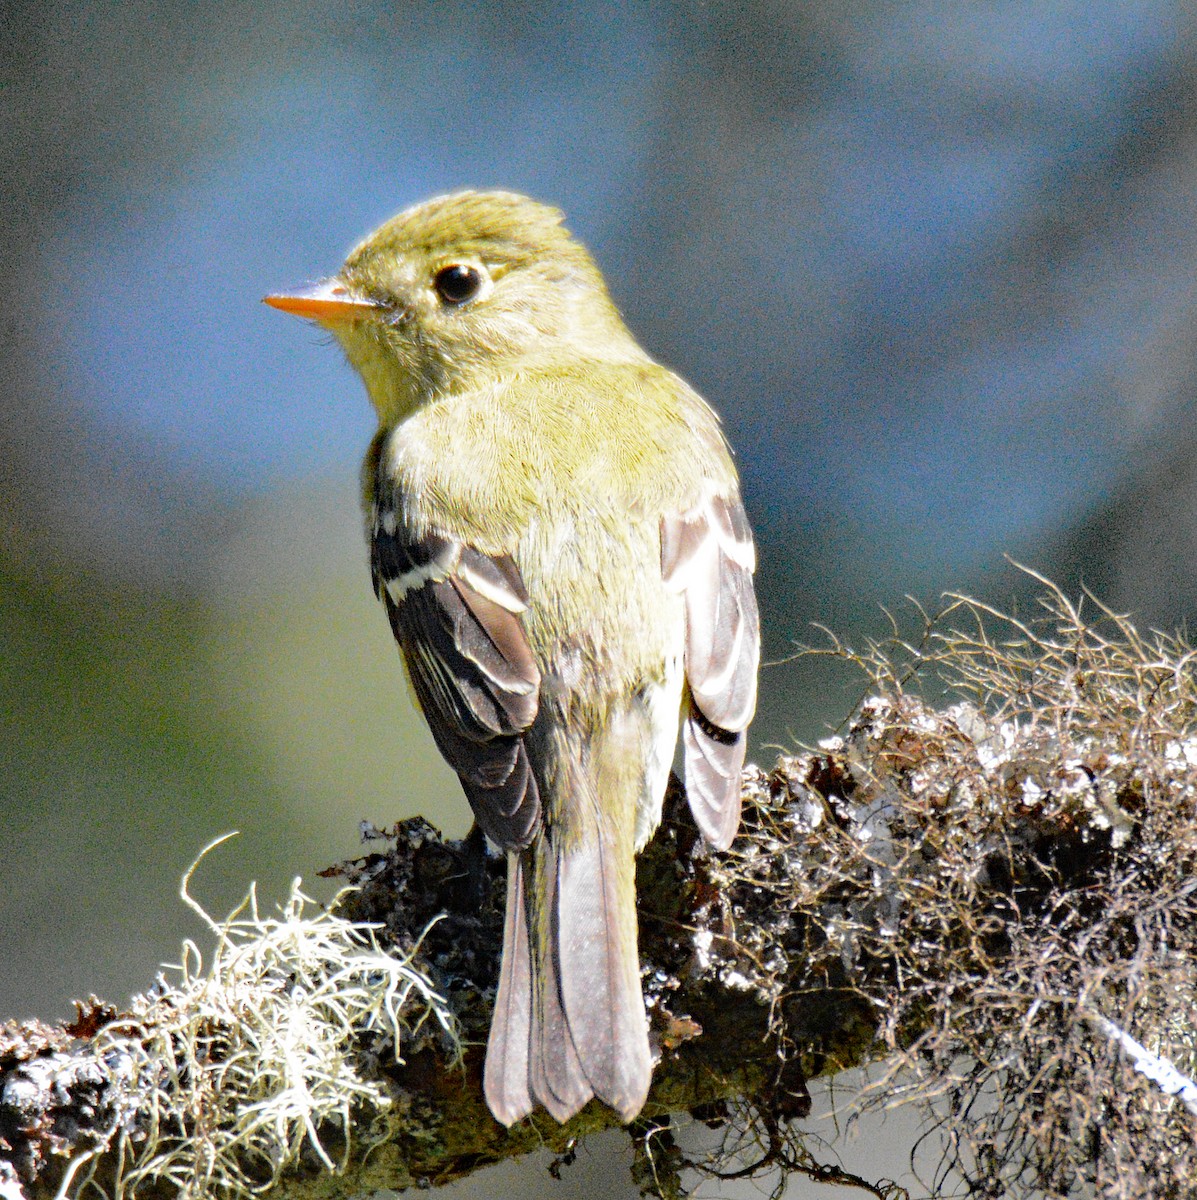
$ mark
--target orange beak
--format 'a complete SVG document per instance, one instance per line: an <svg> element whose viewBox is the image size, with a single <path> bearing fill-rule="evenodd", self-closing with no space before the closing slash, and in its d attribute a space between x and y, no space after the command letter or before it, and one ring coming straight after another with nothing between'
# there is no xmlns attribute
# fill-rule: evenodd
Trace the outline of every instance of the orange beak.
<svg viewBox="0 0 1197 1200"><path fill-rule="evenodd" d="M265 303L280 310L299 316L323 322L351 322L369 316L383 306L377 302L357 296L335 276L306 289L293 292L267 295L264 299Z"/></svg>

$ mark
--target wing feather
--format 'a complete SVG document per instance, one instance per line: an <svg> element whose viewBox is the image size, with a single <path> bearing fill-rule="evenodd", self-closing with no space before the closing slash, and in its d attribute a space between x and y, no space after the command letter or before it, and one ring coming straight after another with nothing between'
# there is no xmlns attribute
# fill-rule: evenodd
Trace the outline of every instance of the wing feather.
<svg viewBox="0 0 1197 1200"><path fill-rule="evenodd" d="M371 564L376 591L385 605L416 696L442 755L458 774L480 826L493 841L511 851L528 846L540 821L539 793L522 737L538 713L540 675L520 618L529 601L517 567L509 556L491 557L450 538L433 535L414 536L389 518L375 520Z"/></svg>
<svg viewBox="0 0 1197 1200"><path fill-rule="evenodd" d="M667 586L685 596L686 631L684 656L689 708L683 731L686 788L692 812L704 835L718 848L727 848L735 835L740 813L740 775L746 752L746 730L755 712L759 661L759 618L752 578L756 556L747 519L740 498L715 495L687 512L667 515L662 522L662 573Z"/></svg>

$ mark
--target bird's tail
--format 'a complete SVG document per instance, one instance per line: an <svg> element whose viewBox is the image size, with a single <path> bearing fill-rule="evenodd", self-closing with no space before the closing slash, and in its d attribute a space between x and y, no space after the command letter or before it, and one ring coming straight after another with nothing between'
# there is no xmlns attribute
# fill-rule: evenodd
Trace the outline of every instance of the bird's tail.
<svg viewBox="0 0 1197 1200"><path fill-rule="evenodd" d="M576 792L570 798L569 819L547 824L526 851L510 853L503 958L485 1069L485 1097L496 1118L509 1126L539 1103L563 1123L595 1095L630 1121L642 1108L649 1088L652 1064L640 977L635 906L634 807L643 780L638 778L626 813L617 808L631 781L606 779L614 788L603 805L594 804L592 790L572 772Z"/></svg>

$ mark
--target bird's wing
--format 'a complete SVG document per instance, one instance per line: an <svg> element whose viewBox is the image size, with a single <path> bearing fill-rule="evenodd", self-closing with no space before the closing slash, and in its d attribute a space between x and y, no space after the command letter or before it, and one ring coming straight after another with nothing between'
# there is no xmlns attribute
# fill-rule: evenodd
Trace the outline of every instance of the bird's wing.
<svg viewBox="0 0 1197 1200"><path fill-rule="evenodd" d="M719 849L728 848L735 835L740 815L740 774L746 751L746 730L755 712L759 658L759 619L752 579L756 555L745 512L738 497L713 495L687 511L665 515L661 525L662 573L667 586L685 596L686 631L684 659L688 691L688 710L683 729L686 791L692 811L705 837Z"/></svg>
<svg viewBox="0 0 1197 1200"><path fill-rule="evenodd" d="M415 538L400 526L387 527L380 518L372 532L371 569L377 594L383 601L406 664L413 688L441 753L458 774L482 831L504 849L521 849L530 843L539 822L540 804L536 781L531 771L523 736L537 714L540 677L520 616L529 600L517 567L509 556L490 557L454 539L432 535Z"/></svg>

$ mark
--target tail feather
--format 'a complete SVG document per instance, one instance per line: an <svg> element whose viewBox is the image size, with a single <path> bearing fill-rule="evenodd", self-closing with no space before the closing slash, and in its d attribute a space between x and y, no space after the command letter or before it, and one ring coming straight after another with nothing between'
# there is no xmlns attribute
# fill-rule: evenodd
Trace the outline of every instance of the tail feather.
<svg viewBox="0 0 1197 1200"><path fill-rule="evenodd" d="M651 1058L639 966L635 912L634 865L630 845L619 850L601 831L588 840L557 854L558 886L558 967L563 1008L584 1075L593 1093L629 1121L642 1109L651 1083Z"/></svg>
<svg viewBox="0 0 1197 1200"><path fill-rule="evenodd" d="M526 850L510 853L503 962L485 1069L487 1101L498 1119L510 1125L539 1103L560 1122L566 1122L595 1095L629 1121L641 1110L649 1090L652 1067L637 945L634 844L637 809L644 801L646 748L653 745L652 711L633 706L626 713L616 713L581 743L562 731L559 744L540 750L556 767L538 782L546 816Z"/></svg>
<svg viewBox="0 0 1197 1200"><path fill-rule="evenodd" d="M510 853L508 857L508 887L506 899L502 962L484 1069L484 1090L488 1106L497 1119L509 1127L532 1111L533 1103L529 1089L529 1048L532 1002L531 964L520 853Z"/></svg>
<svg viewBox="0 0 1197 1200"><path fill-rule="evenodd" d="M528 853L536 860L531 875L541 881L538 901L528 903L527 910L532 918L530 930L532 952L539 967L533 976L531 1037L530 1088L534 1099L540 1103L560 1122L564 1123L585 1105L594 1093L579 1057L579 1043L563 1005L561 986L561 974L558 865L554 849L547 837L540 837Z"/></svg>

